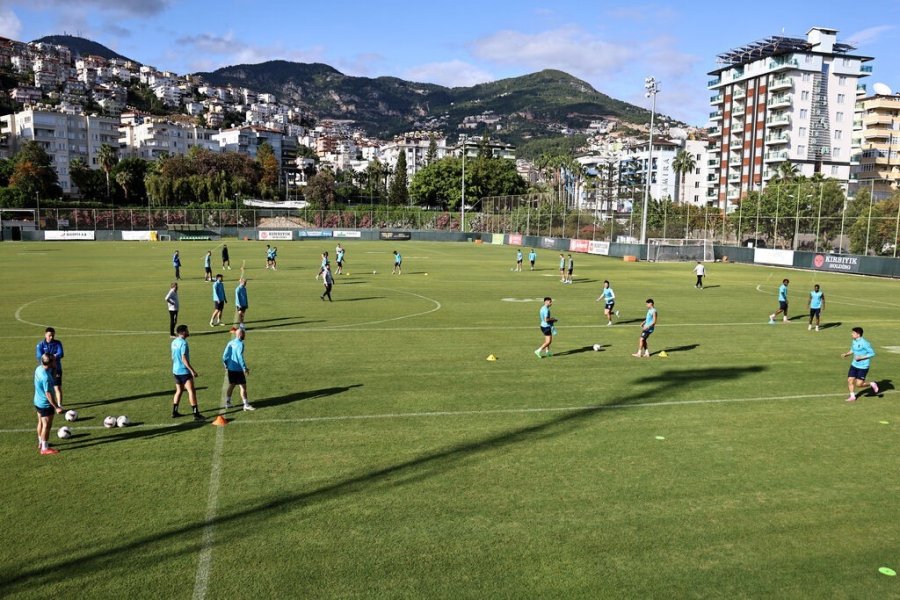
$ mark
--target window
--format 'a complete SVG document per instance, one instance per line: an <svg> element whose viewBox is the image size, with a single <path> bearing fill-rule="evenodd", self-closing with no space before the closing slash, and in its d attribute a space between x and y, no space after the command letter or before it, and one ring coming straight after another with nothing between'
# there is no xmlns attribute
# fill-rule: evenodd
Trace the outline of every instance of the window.
<svg viewBox="0 0 900 600"><path fill-rule="evenodd" d="M806 120L808 117L808 109L801 109L799 112L799 118L802 120Z"/></svg>
<svg viewBox="0 0 900 600"><path fill-rule="evenodd" d="M838 175L839 167L835 165L832 165L831 168L831 175L835 176Z"/></svg>
<svg viewBox="0 0 900 600"><path fill-rule="evenodd" d="M813 60L813 56L809 54L806 54L805 57L805 62L807 63L811 63Z"/></svg>
<svg viewBox="0 0 900 600"><path fill-rule="evenodd" d="M694 195L694 202L697 203L699 202L699 197L698 195Z"/></svg>
<svg viewBox="0 0 900 600"><path fill-rule="evenodd" d="M697 188L699 188L699 182L697 181L694 182L694 187Z"/></svg>
<svg viewBox="0 0 900 600"><path fill-rule="evenodd" d="M802 91L801 94L801 100L805 100L803 101L809 100L810 96L810 95L809 91Z"/></svg>
<svg viewBox="0 0 900 600"><path fill-rule="evenodd" d="M841 122L843 121L844 113L839 111L839 112L836 113L835 117L835 121L837 122Z"/></svg>
<svg viewBox="0 0 900 600"><path fill-rule="evenodd" d="M838 94L837 97L837 103L841 104L845 103L846 95L844 94Z"/></svg>
<svg viewBox="0 0 900 600"><path fill-rule="evenodd" d="M802 81L805 82L809 82L811 79L811 74L807 72L804 72L802 75Z"/></svg>
<svg viewBox="0 0 900 600"><path fill-rule="evenodd" d="M840 151L841 149L836 147L834 148L833 148L831 152L831 156L834 158L839 158L841 153Z"/></svg>
<svg viewBox="0 0 900 600"><path fill-rule="evenodd" d="M801 138L805 138L807 135L807 128L805 127L801 127L798 129L798 133Z"/></svg>
<svg viewBox="0 0 900 600"><path fill-rule="evenodd" d="M847 77L845 76L839 76L838 81L838 85L841 86L846 86L847 82Z"/></svg>
<svg viewBox="0 0 900 600"><path fill-rule="evenodd" d="M839 140L842 139L842 130L835 130L834 133L833 137L835 140Z"/></svg>
<svg viewBox="0 0 900 600"><path fill-rule="evenodd" d="M803 156L807 155L806 154L806 146L804 145L798 145L797 147L797 151L798 155Z"/></svg>

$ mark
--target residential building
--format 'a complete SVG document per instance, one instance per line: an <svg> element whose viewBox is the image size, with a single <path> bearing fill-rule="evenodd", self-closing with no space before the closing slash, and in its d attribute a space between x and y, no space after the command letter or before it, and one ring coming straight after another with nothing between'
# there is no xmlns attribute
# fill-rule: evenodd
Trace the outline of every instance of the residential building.
<svg viewBox="0 0 900 600"><path fill-rule="evenodd" d="M212 139L218 143L222 152L238 152L256 158L258 147L264 143L268 143L272 148L281 169L283 146L283 136L282 132L258 127L242 126L221 130L212 136Z"/></svg>
<svg viewBox="0 0 900 600"><path fill-rule="evenodd" d="M804 38L773 36L718 55L719 67L709 73L708 88L712 91L710 120L712 124L709 147L715 158L709 196L721 208L731 210L749 191L760 190L777 172L778 164L788 161L805 177L818 173L838 180L846 187L849 182L852 118L858 80L871 72L870 57L854 54L854 46L836 41L838 30L814 26Z"/></svg>
<svg viewBox="0 0 900 600"><path fill-rule="evenodd" d="M38 142L51 157L52 165L58 176L59 183L64 193L71 194L77 193L77 189L72 185L69 173L69 165L73 159L80 158L91 168L100 168L98 156L101 147L104 143L118 149L118 117L75 114L68 114L42 109L27 109L20 112L0 117L0 128L8 137L10 155L15 154L24 143L32 140Z"/></svg>
<svg viewBox="0 0 900 600"><path fill-rule="evenodd" d="M217 153L220 149L219 143L213 138L219 131L185 123L177 122L161 118L150 117L133 113L127 113L122 116L122 122L119 128L119 146L121 155L138 157L148 160L153 160L165 155L185 155L194 145Z"/></svg>
<svg viewBox="0 0 900 600"><path fill-rule="evenodd" d="M718 160L708 149L706 140L688 139L684 141L683 150L693 158L694 164L693 170L685 174L682 188L682 177L676 172L677 184L677 195L672 199L679 203L690 204L696 206L706 206L708 201L708 190L709 178L712 173L711 163Z"/></svg>
<svg viewBox="0 0 900 600"><path fill-rule="evenodd" d="M439 137L433 133L423 132L411 132L396 137L389 143L380 147L381 160L393 169L395 168L401 152L406 154L407 174L410 180L416 173L427 165L426 158L433 138L436 146L436 160L443 158L447 153L446 137Z"/></svg>
<svg viewBox="0 0 900 600"><path fill-rule="evenodd" d="M885 200L900 189L900 95L890 94L890 89L882 84L875 84L875 92L885 92L857 99L853 125L853 142L854 146L851 170L850 195L854 197L860 189L869 189L874 200Z"/></svg>

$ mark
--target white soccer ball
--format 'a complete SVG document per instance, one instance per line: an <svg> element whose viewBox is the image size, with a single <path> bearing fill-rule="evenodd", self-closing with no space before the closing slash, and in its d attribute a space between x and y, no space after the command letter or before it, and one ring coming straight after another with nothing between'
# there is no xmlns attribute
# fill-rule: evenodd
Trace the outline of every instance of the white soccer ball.
<svg viewBox="0 0 900 600"><path fill-rule="evenodd" d="M601 351L603 346L600 344L594 344L592 348L593 348L594 351Z"/></svg>
<svg viewBox="0 0 900 600"><path fill-rule="evenodd" d="M117 426L117 421L116 417L112 416L107 416L106 418L105 416L103 423L104 427L108 428L112 428Z"/></svg>
<svg viewBox="0 0 900 600"><path fill-rule="evenodd" d="M116 425L121 428L130 425L130 421L128 417L125 415L120 415L116 420Z"/></svg>
<svg viewBox="0 0 900 600"><path fill-rule="evenodd" d="M67 426L63 426L58 429L57 434L58 438L63 439L70 438L72 434L71 429Z"/></svg>
<svg viewBox="0 0 900 600"><path fill-rule="evenodd" d="M69 410L65 413L64 417L66 421L73 422L77 420L78 416L78 412L75 410Z"/></svg>

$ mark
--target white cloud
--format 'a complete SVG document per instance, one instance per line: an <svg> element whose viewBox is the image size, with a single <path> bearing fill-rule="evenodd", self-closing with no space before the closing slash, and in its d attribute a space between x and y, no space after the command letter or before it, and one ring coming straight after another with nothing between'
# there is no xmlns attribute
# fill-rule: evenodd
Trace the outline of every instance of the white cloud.
<svg viewBox="0 0 900 600"><path fill-rule="evenodd" d="M874 26L851 34L847 39L848 43L861 46L875 42L884 34L895 29L895 27L891 25L883 25L881 26Z"/></svg>
<svg viewBox="0 0 900 600"><path fill-rule="evenodd" d="M12 39L17 39L22 27L21 22L13 11L7 8L0 8L0 36Z"/></svg>
<svg viewBox="0 0 900 600"><path fill-rule="evenodd" d="M175 43L185 52L199 55L204 58L195 58L191 64L196 66L203 65L210 69L239 64L254 64L274 60L287 60L297 62L322 62L324 50L318 46L307 49L290 49L278 44L270 46L262 46L249 44L236 37L232 31L221 35L206 33L178 38Z"/></svg>
<svg viewBox="0 0 900 600"><path fill-rule="evenodd" d="M494 80L495 78L492 74L473 65L460 60L450 60L452 61L430 63L413 67L406 70L401 76L405 79L421 83L432 83L452 87L466 87Z"/></svg>
<svg viewBox="0 0 900 600"><path fill-rule="evenodd" d="M165 11L171 2L167 0L117 0L113 2L106 0L13 0L13 2L33 9L60 10L72 10L83 14L103 12L126 16L144 17L157 15Z"/></svg>

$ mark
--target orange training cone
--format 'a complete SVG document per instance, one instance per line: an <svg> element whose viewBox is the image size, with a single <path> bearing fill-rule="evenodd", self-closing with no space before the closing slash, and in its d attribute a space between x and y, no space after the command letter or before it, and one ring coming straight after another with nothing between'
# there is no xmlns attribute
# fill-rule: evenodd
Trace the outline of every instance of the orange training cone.
<svg viewBox="0 0 900 600"><path fill-rule="evenodd" d="M215 426L224 426L228 424L228 420L224 418L224 416L220 414L220 415L216 416L214 420L213 420L211 424Z"/></svg>

